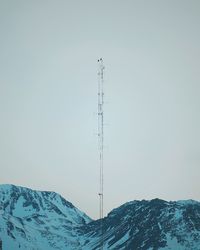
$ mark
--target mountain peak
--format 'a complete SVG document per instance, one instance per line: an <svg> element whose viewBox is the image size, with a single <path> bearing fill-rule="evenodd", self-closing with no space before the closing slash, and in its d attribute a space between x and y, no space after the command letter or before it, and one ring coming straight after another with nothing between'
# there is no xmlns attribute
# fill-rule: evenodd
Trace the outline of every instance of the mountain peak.
<svg viewBox="0 0 200 250"><path fill-rule="evenodd" d="M29 249L49 250L58 249L63 250L67 249L71 250L75 250L79 249L84 250L96 250L100 248L101 228L101 220L94 221L57 193L48 191L37 191L27 188L6 184L0 186L0 221L1 241L5 250L18 249L22 250ZM156 198L151 200L131 201L124 204L119 207L114 209L103 219L104 241L104 245L105 249L128 250L132 249L137 250L148 250L152 249L173 250L200 250L200 203L194 200L178 201L167 201Z"/></svg>

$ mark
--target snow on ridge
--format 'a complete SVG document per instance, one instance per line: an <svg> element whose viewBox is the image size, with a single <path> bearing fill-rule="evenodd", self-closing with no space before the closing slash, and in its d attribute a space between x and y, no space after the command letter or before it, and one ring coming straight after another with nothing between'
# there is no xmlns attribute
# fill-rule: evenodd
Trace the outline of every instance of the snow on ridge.
<svg viewBox="0 0 200 250"><path fill-rule="evenodd" d="M129 201L121 205L120 207L125 206L134 205L138 205L144 203L152 203L158 201L156 202L161 202L162 204L162 201L165 205L176 204L185 206L186 205L197 205L199 204L200 206L200 201L195 200L191 199L179 200L175 201L177 200L165 200L158 198L152 198L154 199L146 200L147 199L137 200ZM114 208L113 210L115 210Z"/></svg>
<svg viewBox="0 0 200 250"><path fill-rule="evenodd" d="M186 199L188 200L180 200L176 201L177 204L184 205L184 206L187 205L200 205L200 201L195 200L191 199Z"/></svg>
<svg viewBox="0 0 200 250"><path fill-rule="evenodd" d="M70 202L66 200L59 194L55 192L51 191L39 191L24 187L10 184L2 184L0 187L0 203L5 203L7 200L7 206L6 210L12 211L13 215L20 217L27 216L35 213L42 214L46 213L50 209L52 210L47 213L53 214L58 212L63 214L63 216L77 223L83 220L87 223L91 222L92 219L76 207Z"/></svg>

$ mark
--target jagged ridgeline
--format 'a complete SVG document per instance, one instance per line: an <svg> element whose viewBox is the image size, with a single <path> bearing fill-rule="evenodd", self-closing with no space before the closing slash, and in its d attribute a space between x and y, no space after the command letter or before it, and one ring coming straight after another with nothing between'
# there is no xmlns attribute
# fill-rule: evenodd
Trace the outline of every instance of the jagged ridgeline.
<svg viewBox="0 0 200 250"><path fill-rule="evenodd" d="M101 228L99 220L94 221L58 194L53 192L42 192L12 185L0 185L0 249L7 250L27 249L30 250L53 250L57 249L68 250L97 250L99 247ZM192 200L185 201L169 202L157 199L149 201L135 201L129 202L111 211L104 219L104 249L127 250L155 250L159 249L188 250L200 250L200 203Z"/></svg>

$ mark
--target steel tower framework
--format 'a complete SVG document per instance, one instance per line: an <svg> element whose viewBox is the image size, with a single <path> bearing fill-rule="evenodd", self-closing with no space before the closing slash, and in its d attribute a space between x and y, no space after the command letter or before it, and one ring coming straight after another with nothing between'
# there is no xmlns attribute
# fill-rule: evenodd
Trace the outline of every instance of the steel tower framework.
<svg viewBox="0 0 200 250"><path fill-rule="evenodd" d="M99 161L100 177L99 182L100 180L99 187L99 208L100 220L101 230L100 245L100 249L102 249L103 250L104 240L103 222L104 212L104 108L103 110L104 104L104 69L105 69L102 58L101 57L98 61L98 134L99 154Z"/></svg>

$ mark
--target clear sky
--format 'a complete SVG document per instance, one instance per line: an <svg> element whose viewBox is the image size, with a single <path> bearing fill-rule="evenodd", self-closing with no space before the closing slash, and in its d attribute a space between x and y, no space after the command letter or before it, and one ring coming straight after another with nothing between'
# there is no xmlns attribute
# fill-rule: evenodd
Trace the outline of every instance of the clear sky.
<svg viewBox="0 0 200 250"><path fill-rule="evenodd" d="M98 143L97 136L97 58L103 57L105 65L105 173L105 213L125 202L136 199L151 199L157 197L168 200L186 199L190 198L200 200L200 42L200 0L120 0L99 1L37 0L0 0L0 183L10 183L41 190L53 190L59 193L93 218L98 218L99 199L98 195L99 185Z"/></svg>

